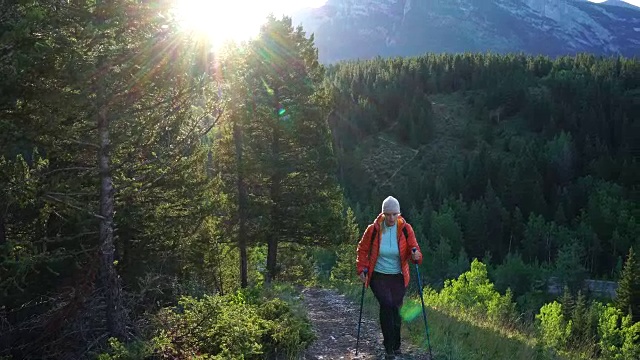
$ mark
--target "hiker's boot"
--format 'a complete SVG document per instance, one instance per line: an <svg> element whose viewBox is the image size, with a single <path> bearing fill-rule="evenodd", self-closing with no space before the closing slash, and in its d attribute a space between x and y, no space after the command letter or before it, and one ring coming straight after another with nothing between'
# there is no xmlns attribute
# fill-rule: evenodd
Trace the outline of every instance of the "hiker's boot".
<svg viewBox="0 0 640 360"><path fill-rule="evenodd" d="M389 349L385 349L385 360L395 360L396 358L393 350Z"/></svg>
<svg viewBox="0 0 640 360"><path fill-rule="evenodd" d="M400 349L396 349L395 351L394 349L394 355L396 360L402 359L402 351Z"/></svg>

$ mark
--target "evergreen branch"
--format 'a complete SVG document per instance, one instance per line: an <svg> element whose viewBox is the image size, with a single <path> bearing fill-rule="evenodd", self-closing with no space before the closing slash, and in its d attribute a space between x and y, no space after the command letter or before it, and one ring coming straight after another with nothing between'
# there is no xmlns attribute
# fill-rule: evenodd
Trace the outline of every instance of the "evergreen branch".
<svg viewBox="0 0 640 360"><path fill-rule="evenodd" d="M99 149L99 145L93 143L78 141L80 140L67 140L69 141L76 144L91 147L97 149Z"/></svg>
<svg viewBox="0 0 640 360"><path fill-rule="evenodd" d="M49 194L45 194L44 197L52 200L59 203L63 204L80 211L85 212L90 215L101 220L106 220L103 216L77 206L69 203L63 200L57 198Z"/></svg>
<svg viewBox="0 0 640 360"><path fill-rule="evenodd" d="M226 105L220 108L217 116L210 126L200 135L203 136L209 133L217 124L220 119L224 113L226 108Z"/></svg>
<svg viewBox="0 0 640 360"><path fill-rule="evenodd" d="M184 93L181 93L176 96L168 96L165 100L153 103L153 104L146 107L139 108L134 110L131 114L136 115L140 113L145 113L153 110L157 110L160 106L165 105L175 100L176 97L181 97L186 95L190 92L185 90Z"/></svg>
<svg viewBox="0 0 640 360"><path fill-rule="evenodd" d="M55 192L48 192L48 194L59 196L82 196L95 195L94 193L86 192L69 193Z"/></svg>
<svg viewBox="0 0 640 360"><path fill-rule="evenodd" d="M58 237L57 238L45 237L39 240L32 241L32 244L48 243L49 244L56 243L60 243L77 239L85 236L92 235L96 235L100 233L97 231L92 231L90 232L83 232L72 236ZM88 251L83 251L86 252Z"/></svg>
<svg viewBox="0 0 640 360"><path fill-rule="evenodd" d="M46 172L41 175L45 176L50 175L54 173L65 171L75 171L73 170L80 171L84 170L86 171L93 170L97 170L97 168L95 167L66 167L68 168L64 168L56 169Z"/></svg>
<svg viewBox="0 0 640 360"><path fill-rule="evenodd" d="M157 157L153 159L149 159L142 161L142 162L131 167L126 168L129 170L136 170L144 166L152 164L156 162L161 158ZM112 167L112 172L125 168L128 165L130 165L131 158L127 159L126 159L119 164Z"/></svg>

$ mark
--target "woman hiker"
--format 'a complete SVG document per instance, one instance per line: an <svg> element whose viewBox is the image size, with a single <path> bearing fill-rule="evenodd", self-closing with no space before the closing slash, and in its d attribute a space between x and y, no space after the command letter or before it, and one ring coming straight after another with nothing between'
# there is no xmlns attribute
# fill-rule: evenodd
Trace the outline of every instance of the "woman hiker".
<svg viewBox="0 0 640 360"><path fill-rule="evenodd" d="M382 203L382 213L378 215L374 222L368 226L358 245L357 252L357 273L366 286L370 286L372 291L380 306L380 324L383 335L386 359L394 359L396 355L400 355L401 332L401 320L399 311L409 282L409 259L418 264L422 263L422 256L412 227L400 215L400 206L398 200L389 195ZM413 252L414 247L417 251Z"/></svg>

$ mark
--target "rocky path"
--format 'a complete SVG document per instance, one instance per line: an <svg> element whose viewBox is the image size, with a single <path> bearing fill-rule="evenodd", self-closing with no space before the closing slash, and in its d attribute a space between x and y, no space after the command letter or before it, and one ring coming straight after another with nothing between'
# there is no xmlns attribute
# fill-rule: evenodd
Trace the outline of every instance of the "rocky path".
<svg viewBox="0 0 640 360"><path fill-rule="evenodd" d="M384 353L382 343L382 337L377 319L368 318L364 313L361 327L358 357L355 353L359 310L359 305L330 289L314 288L307 288L302 291L304 303L316 334L317 339L304 354L302 359L306 360L347 359L384 359ZM395 359L406 359L429 360L429 356L408 345L405 340L402 346L404 356Z"/></svg>

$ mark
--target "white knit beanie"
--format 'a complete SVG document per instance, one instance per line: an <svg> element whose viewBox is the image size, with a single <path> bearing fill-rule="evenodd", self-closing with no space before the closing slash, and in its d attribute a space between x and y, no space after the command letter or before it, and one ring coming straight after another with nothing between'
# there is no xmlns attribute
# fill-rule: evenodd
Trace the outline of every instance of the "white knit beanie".
<svg viewBox="0 0 640 360"><path fill-rule="evenodd" d="M391 196L389 196L383 201L382 206L382 212L385 213L400 213L400 206L398 200Z"/></svg>

